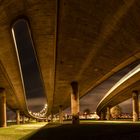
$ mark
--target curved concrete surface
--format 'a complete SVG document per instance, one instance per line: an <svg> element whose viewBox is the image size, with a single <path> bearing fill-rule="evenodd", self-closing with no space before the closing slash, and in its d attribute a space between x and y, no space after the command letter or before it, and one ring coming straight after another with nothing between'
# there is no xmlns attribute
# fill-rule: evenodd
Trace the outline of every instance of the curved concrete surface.
<svg viewBox="0 0 140 140"><path fill-rule="evenodd" d="M97 110L98 114L102 111L103 111L108 107L112 107L132 97L132 92L135 91L139 91L140 89L140 85L139 87L140 81L140 64L137 66L122 78L110 89L100 102L97 107Z"/></svg>
<svg viewBox="0 0 140 140"><path fill-rule="evenodd" d="M92 89L122 68L140 58L139 36L140 32L140 21L139 23L140 15L138 14L140 11L139 7L140 1L138 0L130 0L126 1L116 0L110 3L110 0L98 1L89 1L81 0L77 1L73 0L32 0L21 0L20 2L17 0L5 0L0 2L0 47L0 60L4 69L4 74L6 73L10 82L12 87L3 85L0 85L6 89L11 88L19 103L15 102L15 107L9 103L10 108L16 108L16 106L21 106L21 110L27 110L24 94L24 87L22 83L19 65L11 33L11 26L17 18L24 18L28 19L30 26L33 40L44 84L48 105L48 113L53 112L57 112L60 105L64 108L70 106L70 98L71 88L70 83L73 81L77 81L79 86L79 92L80 98ZM10 95L6 96L10 98ZM11 98L6 101L10 100Z"/></svg>

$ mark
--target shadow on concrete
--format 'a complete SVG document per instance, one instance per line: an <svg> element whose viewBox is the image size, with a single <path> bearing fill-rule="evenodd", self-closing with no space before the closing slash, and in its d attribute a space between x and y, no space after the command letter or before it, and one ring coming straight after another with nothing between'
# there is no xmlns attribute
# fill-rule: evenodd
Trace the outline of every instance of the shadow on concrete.
<svg viewBox="0 0 140 140"><path fill-rule="evenodd" d="M112 140L139 140L140 138L140 124L132 124L134 123L128 124L108 124L104 123L106 124L87 124L73 125L69 124L59 125L54 124L50 125L47 125L31 136L30 136L25 140L98 140L107 140L105 139Z"/></svg>

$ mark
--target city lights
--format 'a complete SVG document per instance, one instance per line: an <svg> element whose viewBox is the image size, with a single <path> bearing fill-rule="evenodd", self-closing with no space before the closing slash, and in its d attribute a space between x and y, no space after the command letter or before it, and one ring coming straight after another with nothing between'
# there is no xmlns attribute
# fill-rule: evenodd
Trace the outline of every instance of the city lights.
<svg viewBox="0 0 140 140"><path fill-rule="evenodd" d="M40 112L35 112L29 111L30 114L36 117L43 118L47 117L46 116L47 111L48 107L47 109L48 105L46 103L43 108Z"/></svg>

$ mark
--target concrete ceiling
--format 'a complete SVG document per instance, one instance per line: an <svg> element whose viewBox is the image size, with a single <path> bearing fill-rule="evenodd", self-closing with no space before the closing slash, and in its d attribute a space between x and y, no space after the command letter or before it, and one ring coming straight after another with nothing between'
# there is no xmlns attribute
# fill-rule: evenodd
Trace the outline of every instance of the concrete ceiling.
<svg viewBox="0 0 140 140"><path fill-rule="evenodd" d="M6 73L9 80L9 87L12 91L11 93L15 95L22 110L26 110L26 103L24 95L24 89L20 74L20 70L17 57L11 32L12 25L16 19L23 18L28 19L31 30L34 46L36 51L37 57L41 72L49 107L49 112L57 112L59 105L63 105L63 109L70 105L70 98L71 88L70 83L73 81L78 81L79 87L79 93L81 97L116 72L134 61L140 58L140 48L139 46L140 42L139 38L140 30L140 0L129 0L125 1L119 0L98 0L100 1L92 0L48 0L19 0L2 0L0 4L0 60L5 72L1 73L2 76ZM7 83L7 80L2 80L1 83ZM0 86L4 87L8 87L2 84Z"/></svg>
<svg viewBox="0 0 140 140"><path fill-rule="evenodd" d="M122 1L113 1L111 2L107 0L103 1L82 1L64 0L59 3L58 26L57 50L56 61L55 89L53 103L53 110L57 109L58 105L67 105L70 101L70 97L71 89L70 84L73 80L78 81L79 85L79 92L81 97L97 85L114 73L129 63L136 59L139 59L139 55L135 56L140 52L139 42L137 36L140 32L138 29L139 23L137 12L139 11L138 6L134 1L130 1L126 3Z"/></svg>

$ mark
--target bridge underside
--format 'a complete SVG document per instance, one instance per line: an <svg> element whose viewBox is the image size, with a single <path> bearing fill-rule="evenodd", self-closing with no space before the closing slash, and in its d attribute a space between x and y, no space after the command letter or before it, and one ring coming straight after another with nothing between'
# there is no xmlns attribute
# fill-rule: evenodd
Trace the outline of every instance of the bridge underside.
<svg viewBox="0 0 140 140"><path fill-rule="evenodd" d="M111 1L109 0L99 1L89 0L88 2L84 0L77 1L73 0L41 0L43 1L37 0L33 1L29 0L21 0L20 2L17 0L5 0L0 2L0 47L0 62L4 70L0 75L3 77L0 82L0 87L6 88L7 96L7 103L11 109L15 109L19 108L20 110L27 111L24 88L21 75L15 48L11 32L12 23L20 18L28 19L30 27L34 45L36 52L41 74L45 89L45 93L48 103L48 113L52 112L57 113L61 104L65 108L70 106L70 99L71 87L70 83L73 81L77 81L79 86L79 95L82 97L95 87L122 68L140 58L140 41L139 37L140 31L140 7L140 0L130 0L126 1L118 0ZM13 104L10 103L12 99Z"/></svg>

